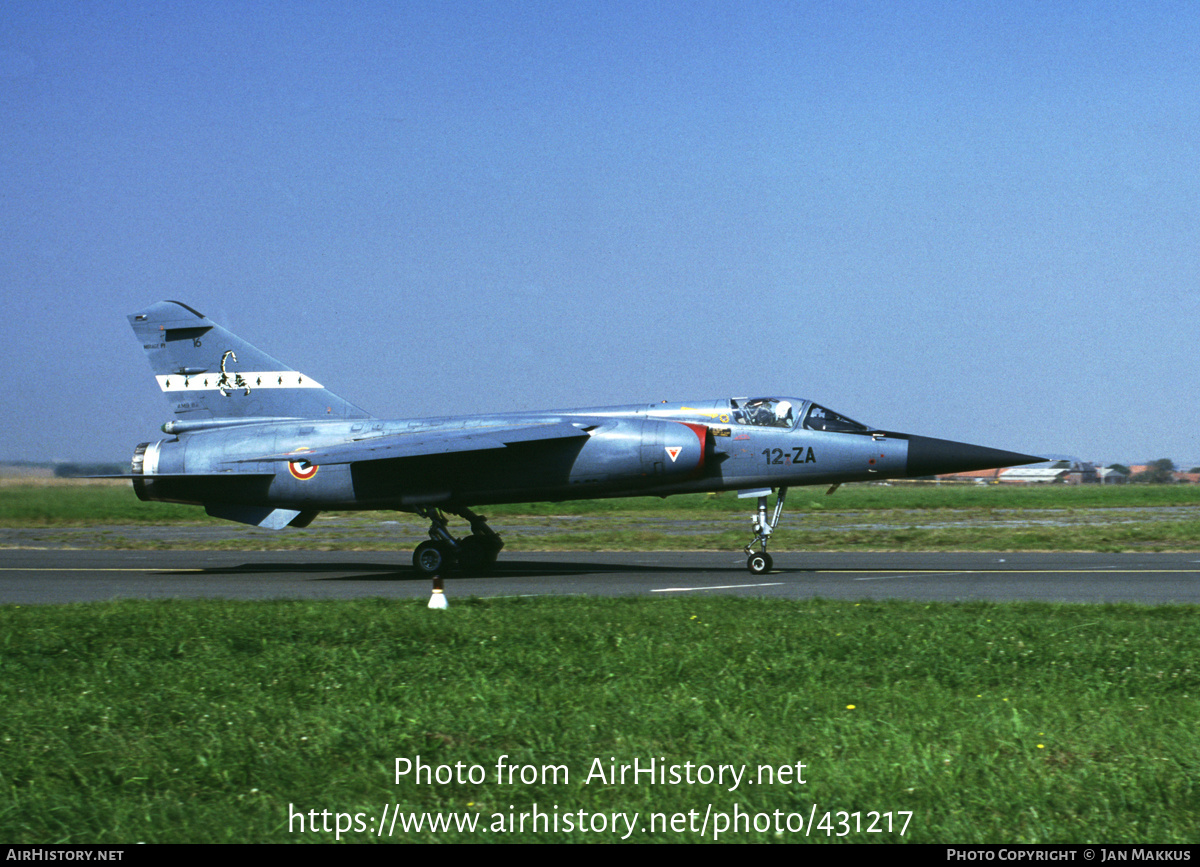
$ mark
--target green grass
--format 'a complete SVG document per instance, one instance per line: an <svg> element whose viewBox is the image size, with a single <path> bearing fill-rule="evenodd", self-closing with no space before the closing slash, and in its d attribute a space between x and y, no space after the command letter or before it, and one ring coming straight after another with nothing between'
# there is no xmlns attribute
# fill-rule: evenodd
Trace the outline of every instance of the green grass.
<svg viewBox="0 0 1200 867"><path fill-rule="evenodd" d="M907 510L964 510L985 513L1011 509L1057 509L1138 508L1200 505L1200 486L1184 485L1066 486L1002 486L907 484L885 485L854 484L842 486L834 495L826 495L825 487L792 488L787 503L788 512ZM137 523L224 523L206 516L199 506L140 502L128 485L96 484L10 484L0 487L0 526L15 527ZM650 497L488 506L485 511L494 516L630 516L676 514L698 516L748 513L754 506L754 499L739 499L733 492L657 498ZM386 512L329 513L378 519L395 516Z"/></svg>
<svg viewBox="0 0 1200 867"><path fill-rule="evenodd" d="M828 497L822 489L802 488L791 491L783 520L772 540L773 550L981 550L1174 551L1200 548L1200 486L1027 487L909 485L849 485ZM28 530L17 544L123 548L406 550L424 538L427 524L411 514L387 512L335 512L323 514L307 531L264 532L207 517L200 507L140 502L126 486L13 485L0 488L0 527ZM736 550L747 542L753 501L726 494L494 506L484 509L512 552L535 550ZM165 527L219 527L212 535L161 533ZM127 526L156 528L156 534L120 531ZM95 533L53 533L94 526Z"/></svg>
<svg viewBox="0 0 1200 867"><path fill-rule="evenodd" d="M0 838L15 843L333 840L336 833L300 834L288 810L362 814L373 823L385 807L473 815L486 826L537 806L544 813L638 812L637 841L699 842L691 830L642 832L652 814L731 813L811 815L839 830L838 811L857 813L913 811L906 835L851 833L849 841L1194 843L1200 833L1200 657L1195 640L1196 607L804 602L711 598L633 599L548 598L454 601L447 612L429 612L420 601L303 602L133 601L54 607L0 606ZM653 759L672 763L804 766L805 784L653 785L585 780L596 758L604 765ZM395 783L395 759L419 757L427 764L482 768L483 783ZM394 833L392 840L616 840L621 834L532 832L522 834ZM507 784L494 779L499 757L519 766L565 765L569 780ZM727 831L726 841L795 841L804 833L775 832ZM366 842L374 833L350 830L342 839Z"/></svg>
<svg viewBox="0 0 1200 867"><path fill-rule="evenodd" d="M129 484L10 484L0 487L0 527L85 526L96 524L127 524L211 521L199 507L165 503L146 503L139 500Z"/></svg>

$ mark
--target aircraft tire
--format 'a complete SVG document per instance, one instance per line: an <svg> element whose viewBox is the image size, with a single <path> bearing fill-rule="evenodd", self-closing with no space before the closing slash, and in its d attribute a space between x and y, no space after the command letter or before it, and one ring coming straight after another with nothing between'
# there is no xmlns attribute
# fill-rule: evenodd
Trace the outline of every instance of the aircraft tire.
<svg viewBox="0 0 1200 867"><path fill-rule="evenodd" d="M747 562L747 568L752 574L759 575L769 572L773 567L773 558L766 552L751 554Z"/></svg>
<svg viewBox="0 0 1200 867"><path fill-rule="evenodd" d="M452 553L448 546L443 543L430 540L419 544L413 553L413 565L417 572L426 577L431 577L449 571L453 562Z"/></svg>
<svg viewBox="0 0 1200 867"><path fill-rule="evenodd" d="M464 572L477 574L486 572L494 566L500 549L479 535L472 535L460 540L459 566Z"/></svg>

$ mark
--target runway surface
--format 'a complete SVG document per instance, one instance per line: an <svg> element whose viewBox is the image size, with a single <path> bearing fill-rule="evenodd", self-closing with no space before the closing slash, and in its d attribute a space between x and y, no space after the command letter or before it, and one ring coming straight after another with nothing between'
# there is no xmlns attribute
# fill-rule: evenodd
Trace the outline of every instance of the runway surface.
<svg viewBox="0 0 1200 867"><path fill-rule="evenodd" d="M717 594L785 598L1032 601L1093 603L1200 604L1200 552L1164 554L1017 553L775 553L775 571L758 577L746 572L744 557L737 553L671 552L607 553L579 552L503 554L493 574L483 577L446 576L446 597L498 597L575 594L661 598L681 594ZM0 549L0 604L52 604L130 598L342 599L360 597L429 598L430 581L417 576L403 552L285 552L93 551Z"/></svg>

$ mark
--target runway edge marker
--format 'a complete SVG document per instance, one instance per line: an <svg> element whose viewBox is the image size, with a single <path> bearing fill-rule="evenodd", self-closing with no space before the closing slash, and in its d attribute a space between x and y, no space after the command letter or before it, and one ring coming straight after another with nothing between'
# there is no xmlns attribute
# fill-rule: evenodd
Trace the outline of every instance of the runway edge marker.
<svg viewBox="0 0 1200 867"><path fill-rule="evenodd" d="M448 608L448 601L444 593L443 580L440 575L434 575L432 579L433 587L431 597L428 604L428 608L438 610L443 610Z"/></svg>

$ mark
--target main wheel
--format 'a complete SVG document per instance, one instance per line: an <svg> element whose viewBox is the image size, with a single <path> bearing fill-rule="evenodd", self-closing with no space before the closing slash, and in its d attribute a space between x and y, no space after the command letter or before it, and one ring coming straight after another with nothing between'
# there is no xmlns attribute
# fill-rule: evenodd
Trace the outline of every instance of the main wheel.
<svg viewBox="0 0 1200 867"><path fill-rule="evenodd" d="M765 552L751 554L747 562L747 568L752 574L759 575L769 572L773 566L773 561L770 555Z"/></svg>
<svg viewBox="0 0 1200 867"><path fill-rule="evenodd" d="M477 535L471 535L460 540L459 565L464 572L473 573L481 573L486 572L494 566L500 549L489 540Z"/></svg>
<svg viewBox="0 0 1200 867"><path fill-rule="evenodd" d="M421 575L429 577L443 573L449 570L453 562L452 551L446 543L429 540L418 545L413 554L413 566Z"/></svg>

